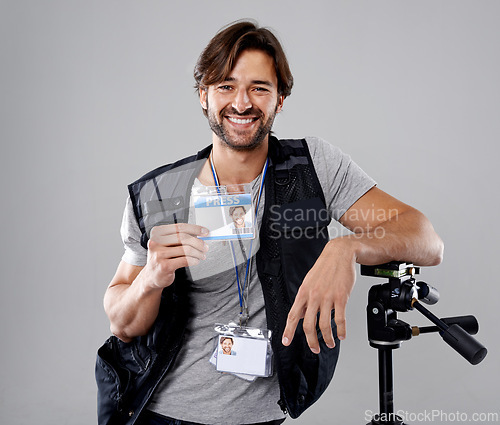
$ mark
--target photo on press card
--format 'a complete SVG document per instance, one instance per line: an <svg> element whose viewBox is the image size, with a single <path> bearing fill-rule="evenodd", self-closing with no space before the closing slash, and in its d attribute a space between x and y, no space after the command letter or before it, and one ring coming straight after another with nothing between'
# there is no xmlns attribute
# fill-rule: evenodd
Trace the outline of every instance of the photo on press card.
<svg viewBox="0 0 500 425"><path fill-rule="evenodd" d="M207 240L253 239L255 236L255 229L253 220L254 214L254 210L250 193L230 194L224 194L198 193L193 195L195 214L195 224L208 228L210 232L208 236L200 237L200 239Z"/></svg>
<svg viewBox="0 0 500 425"><path fill-rule="evenodd" d="M234 337L232 336L221 336L219 340L220 343L219 354L224 355L229 355L236 356L237 352L234 348Z"/></svg>
<svg viewBox="0 0 500 425"><path fill-rule="evenodd" d="M216 359L216 367L218 371L260 376L267 376L268 372L266 365L268 344L267 340L242 337L231 335L221 335L219 338L217 358Z"/></svg>

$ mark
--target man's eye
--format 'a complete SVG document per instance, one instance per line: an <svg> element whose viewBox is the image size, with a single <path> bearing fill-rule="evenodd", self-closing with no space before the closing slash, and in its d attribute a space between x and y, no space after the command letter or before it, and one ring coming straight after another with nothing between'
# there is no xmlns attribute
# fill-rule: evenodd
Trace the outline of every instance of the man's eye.
<svg viewBox="0 0 500 425"><path fill-rule="evenodd" d="M255 90L259 92L268 92L269 90L267 88L261 87L256 87Z"/></svg>
<svg viewBox="0 0 500 425"><path fill-rule="evenodd" d="M219 86L219 90L225 91L233 89L232 88L232 87L228 85L221 85L223 86Z"/></svg>

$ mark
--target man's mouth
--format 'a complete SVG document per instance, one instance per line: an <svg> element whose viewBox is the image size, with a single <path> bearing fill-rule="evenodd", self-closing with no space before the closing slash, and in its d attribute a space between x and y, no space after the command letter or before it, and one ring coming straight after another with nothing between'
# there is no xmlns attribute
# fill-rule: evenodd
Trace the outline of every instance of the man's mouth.
<svg viewBox="0 0 500 425"><path fill-rule="evenodd" d="M231 122L235 124L243 125L252 123L258 119L257 117L251 118L238 118L227 116L225 117Z"/></svg>

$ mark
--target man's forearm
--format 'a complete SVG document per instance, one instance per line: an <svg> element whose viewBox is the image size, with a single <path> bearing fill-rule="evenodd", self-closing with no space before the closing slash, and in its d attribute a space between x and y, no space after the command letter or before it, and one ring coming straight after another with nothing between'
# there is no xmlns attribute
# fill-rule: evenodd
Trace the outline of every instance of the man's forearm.
<svg viewBox="0 0 500 425"><path fill-rule="evenodd" d="M158 313L161 297L162 289L152 290L145 291L144 279L148 279L144 272L140 272L131 284L117 282L116 284L110 286L107 291L104 300L105 310L109 318L111 332L125 342L130 342L134 337L146 334L154 322Z"/></svg>
<svg viewBox="0 0 500 425"><path fill-rule="evenodd" d="M389 220L363 232L356 233L329 241L335 245L341 245L350 249L355 257L355 261L360 264L371 265L380 264L391 261L408 261L421 266L431 266L438 265L443 259L443 243L430 222L419 210L411 209L394 216Z"/></svg>

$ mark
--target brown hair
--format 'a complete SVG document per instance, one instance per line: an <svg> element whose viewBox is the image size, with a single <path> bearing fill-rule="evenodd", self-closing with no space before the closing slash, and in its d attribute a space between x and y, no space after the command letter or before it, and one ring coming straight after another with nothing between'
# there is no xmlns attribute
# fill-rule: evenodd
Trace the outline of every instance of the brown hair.
<svg viewBox="0 0 500 425"><path fill-rule="evenodd" d="M245 214L246 214L247 211L246 210L244 206L242 205L239 205L235 206L231 206L229 209L229 216L232 216L234 212L237 208L242 208Z"/></svg>
<svg viewBox="0 0 500 425"><path fill-rule="evenodd" d="M223 28L215 35L200 55L194 70L195 86L199 94L199 88L204 89L209 86L225 80L232 70L240 54L246 49L255 49L264 51L273 58L278 82L278 94L285 97L290 96L293 83L293 79L286 56L280 43L274 34L269 30L258 25L251 21L238 21Z"/></svg>

